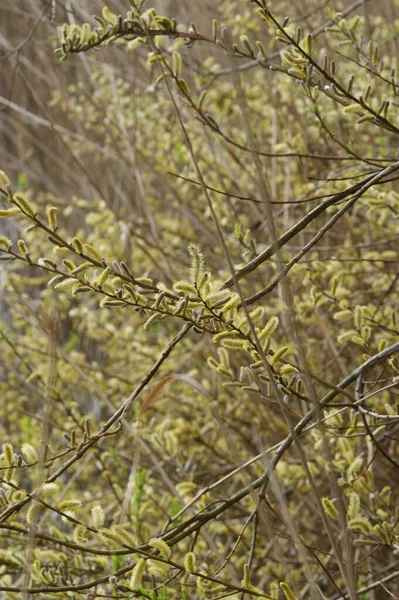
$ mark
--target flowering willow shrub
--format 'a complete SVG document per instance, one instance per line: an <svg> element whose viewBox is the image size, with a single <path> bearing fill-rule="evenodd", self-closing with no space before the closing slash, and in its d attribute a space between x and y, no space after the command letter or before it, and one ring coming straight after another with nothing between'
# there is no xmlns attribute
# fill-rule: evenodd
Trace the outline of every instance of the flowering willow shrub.
<svg viewBox="0 0 399 600"><path fill-rule="evenodd" d="M328 15L312 32L290 21L285 4L221 2L221 18L210 21L206 32L130 0L129 10L118 15L106 7L92 22L62 26L57 51L62 62L117 46L129 58L136 53L145 58L153 77L151 86L134 88L106 68L94 67L91 81L76 81L66 93L55 89L52 102L87 132L85 140L69 138L66 145L81 159L95 151L100 174L118 159L113 191L123 199L80 198L78 188L67 198L20 189L3 170L0 174L1 216L14 224L0 239L4 317L1 327L2 352L1 557L1 592L10 599L26 594L44 598L77 597L215 598L249 596L271 598L355 598L372 590L397 590L395 564L399 541L396 505L398 409L397 272L397 137L395 56L385 55L393 42L392 25L370 11L365 20L359 2ZM137 198L133 200L120 192L124 175L131 179Z"/></svg>

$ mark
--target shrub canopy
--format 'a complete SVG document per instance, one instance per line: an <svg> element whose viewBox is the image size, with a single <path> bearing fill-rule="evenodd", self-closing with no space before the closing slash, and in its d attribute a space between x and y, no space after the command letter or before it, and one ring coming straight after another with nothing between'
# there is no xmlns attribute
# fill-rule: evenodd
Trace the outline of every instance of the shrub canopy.
<svg viewBox="0 0 399 600"><path fill-rule="evenodd" d="M19 159L8 160L0 174L1 345L0 590L7 600L22 598L210 598L339 599L397 597L399 537L397 503L398 350L398 151L397 5L393 2L331 2L328 9L311 0L300 6L286 0L221 1L203 9L188 2L160 11L139 0L129 0L128 6L101 7L91 21L73 2L74 15L50 14L50 27L57 23L57 35L43 37L61 61L47 58L42 71L55 74L39 125L52 135L32 134L32 168L18 147L19 123L3 125L3 134ZM7 108L32 117L20 95ZM55 161L44 181L36 161Z"/></svg>

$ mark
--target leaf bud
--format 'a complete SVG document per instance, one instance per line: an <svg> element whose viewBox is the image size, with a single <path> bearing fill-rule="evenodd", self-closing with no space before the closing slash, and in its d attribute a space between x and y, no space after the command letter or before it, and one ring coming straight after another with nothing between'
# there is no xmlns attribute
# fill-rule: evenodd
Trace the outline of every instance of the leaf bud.
<svg viewBox="0 0 399 600"><path fill-rule="evenodd" d="M312 52L313 38L312 34L307 34L304 41L304 49L306 53L310 56L311 56ZM333 61L331 61L331 65L330 68L332 68Z"/></svg>

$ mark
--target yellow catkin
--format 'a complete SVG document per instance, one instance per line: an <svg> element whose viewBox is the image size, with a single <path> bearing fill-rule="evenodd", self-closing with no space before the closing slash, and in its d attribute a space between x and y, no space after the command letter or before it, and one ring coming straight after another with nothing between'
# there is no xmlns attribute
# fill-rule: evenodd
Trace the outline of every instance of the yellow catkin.
<svg viewBox="0 0 399 600"><path fill-rule="evenodd" d="M7 174L2 170L0 170L0 186L2 186L9 185L11 182Z"/></svg>
<svg viewBox="0 0 399 600"><path fill-rule="evenodd" d="M133 569L130 581L130 586L134 591L141 587L144 573L145 572L146 562L144 558L140 558Z"/></svg>
<svg viewBox="0 0 399 600"><path fill-rule="evenodd" d="M331 499L324 497L322 499L322 504L324 511L328 517L334 520L338 518L339 514L337 509Z"/></svg>
<svg viewBox="0 0 399 600"><path fill-rule="evenodd" d="M195 571L196 561L196 556L194 552L187 552L184 558L184 567L187 572L192 573Z"/></svg>
<svg viewBox="0 0 399 600"><path fill-rule="evenodd" d="M58 226L56 213L57 209L56 207L48 207L47 210L47 215L49 226L49 228L53 230L52 231L56 230Z"/></svg>
<svg viewBox="0 0 399 600"><path fill-rule="evenodd" d="M91 511L93 523L94 527L98 529L103 527L105 519L105 515L103 510L101 506L97 503L96 505L92 507Z"/></svg>
<svg viewBox="0 0 399 600"><path fill-rule="evenodd" d="M2 446L2 451L4 455L5 460L6 460L8 465L11 466L13 462L14 451L13 447L11 443L5 442Z"/></svg>
<svg viewBox="0 0 399 600"><path fill-rule="evenodd" d="M280 587L282 590L286 599L289 600L296 600L296 596L292 590L289 585L284 582L280 582Z"/></svg>
<svg viewBox="0 0 399 600"><path fill-rule="evenodd" d="M12 247L12 242L8 237L4 235L0 235L0 248L2 248L8 250Z"/></svg>
<svg viewBox="0 0 399 600"><path fill-rule="evenodd" d="M0 211L0 218L10 218L19 214L20 214L20 209L15 207L16 208L2 209Z"/></svg>
<svg viewBox="0 0 399 600"><path fill-rule="evenodd" d="M78 524L75 528L73 532L73 541L77 544L84 544L87 540L87 528L82 524Z"/></svg>
<svg viewBox="0 0 399 600"><path fill-rule="evenodd" d="M163 556L168 559L171 557L172 553L171 549L165 541L160 538L151 538L149 541L149 545L153 548L158 550L161 554Z"/></svg>

